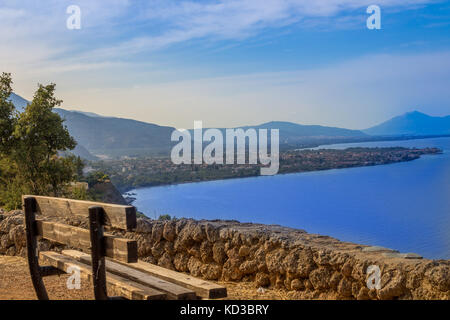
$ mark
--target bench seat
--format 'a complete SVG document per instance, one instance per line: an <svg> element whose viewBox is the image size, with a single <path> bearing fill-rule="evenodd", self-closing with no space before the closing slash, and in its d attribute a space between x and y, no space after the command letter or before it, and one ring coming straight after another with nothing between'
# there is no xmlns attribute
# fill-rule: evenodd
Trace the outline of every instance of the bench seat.
<svg viewBox="0 0 450 320"><path fill-rule="evenodd" d="M167 298L166 293L160 291L143 285L126 278L107 272L107 287L110 294L117 296L121 296L127 299L134 300L163 300ZM52 251L44 251L39 253L40 260L64 272L67 272L69 268L78 267L82 277L92 282L92 268L88 265L69 257Z"/></svg>
<svg viewBox="0 0 450 320"><path fill-rule="evenodd" d="M135 263L127 263L123 261L118 261L106 258L106 270L112 273L127 277L137 282L154 287L166 293L176 299L194 299L197 297L205 299L215 299L224 298L228 295L226 288L217 284L182 273L165 268L139 260ZM63 250L62 254L87 264L91 265L91 255L75 250ZM185 289L180 291L180 287Z"/></svg>
<svg viewBox="0 0 450 320"><path fill-rule="evenodd" d="M175 300L192 300L196 299L196 295L194 291L166 281L150 275L138 270L127 267L109 259L106 259L106 272L120 276L141 284L142 285L153 288L166 294L168 299ZM89 266L91 265L91 256L82 252L74 250L65 250L61 253L68 257L76 260Z"/></svg>

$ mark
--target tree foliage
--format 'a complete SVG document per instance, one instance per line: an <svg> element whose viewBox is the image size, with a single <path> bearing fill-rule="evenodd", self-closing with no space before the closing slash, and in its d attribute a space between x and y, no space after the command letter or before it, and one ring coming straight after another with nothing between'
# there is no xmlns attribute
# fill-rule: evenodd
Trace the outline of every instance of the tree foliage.
<svg viewBox="0 0 450 320"><path fill-rule="evenodd" d="M0 154L6 151L11 148L11 143L12 135L14 128L15 116L14 114L15 108L13 104L9 99L11 95L12 91L12 81L11 74L7 73L3 73L0 79Z"/></svg>
<svg viewBox="0 0 450 320"><path fill-rule="evenodd" d="M9 209L14 209L21 206L21 194L27 194L61 196L68 192L67 186L76 180L82 171L83 163L81 159L72 155L62 157L61 153L74 149L77 143L70 135L60 116L53 112L53 108L60 105L61 101L55 98L55 84L45 85L39 85L31 103L27 105L23 112L19 114L9 99L12 92L12 82L10 74L4 73L0 76L0 137L1 141L0 152L0 204Z"/></svg>

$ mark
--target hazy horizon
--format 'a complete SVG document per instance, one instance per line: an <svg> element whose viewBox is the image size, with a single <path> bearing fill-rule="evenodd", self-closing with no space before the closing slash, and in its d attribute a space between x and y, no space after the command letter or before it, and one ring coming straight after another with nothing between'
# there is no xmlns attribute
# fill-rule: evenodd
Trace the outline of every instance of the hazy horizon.
<svg viewBox="0 0 450 320"><path fill-rule="evenodd" d="M261 123L262 122L254 123L243 123L239 125L232 127L220 127L224 129L227 128L236 128L250 126L255 126L271 122L286 122L299 124L306 125L302 123L285 120L271 120ZM105 118L118 118L113 116L101 114L85 111L74 109L65 109L64 107L60 107L63 109L72 112L79 112L89 116L95 116L93 115L99 116ZM144 121L137 119L122 117L120 119L126 119L144 122L154 124L161 126L175 127L169 124L161 124L152 122ZM450 116L450 114L445 115L441 116L437 116L429 114L424 113L419 110L412 110L402 114L396 116L402 116L409 113L419 112L433 117L445 117ZM381 123L375 124L375 126L385 122L392 119L392 118L382 121ZM353 129L355 130L359 130L363 131L370 128L363 128L359 129ZM193 130L193 127L186 127L183 129ZM308 124L313 125L323 126L322 124L319 123L315 124ZM18 96L26 100L31 101L15 93ZM210 127L203 127L203 129L207 129ZM349 128L337 127L338 128L348 129Z"/></svg>

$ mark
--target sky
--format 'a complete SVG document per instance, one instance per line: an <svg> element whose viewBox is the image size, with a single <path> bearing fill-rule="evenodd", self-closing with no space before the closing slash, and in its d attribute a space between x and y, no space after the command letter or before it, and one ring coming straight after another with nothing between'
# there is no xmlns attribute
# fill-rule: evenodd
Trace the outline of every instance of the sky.
<svg viewBox="0 0 450 320"><path fill-rule="evenodd" d="M205 127L228 127L257 124L269 121L289 121L304 124L317 124L357 129L364 129L406 112L418 110L434 116L450 115L450 2L435 0L222 0L153 0L143 1L121 0L40 0L0 0L0 72L12 72L16 93L30 100L38 84L57 83L57 97L63 100L63 108L134 119L179 128L192 128L194 120L202 120ZM381 10L381 29L368 30L366 22L370 15L365 11L369 5L378 5ZM67 29L67 21L71 15L66 9L73 4L80 8L81 29Z"/></svg>

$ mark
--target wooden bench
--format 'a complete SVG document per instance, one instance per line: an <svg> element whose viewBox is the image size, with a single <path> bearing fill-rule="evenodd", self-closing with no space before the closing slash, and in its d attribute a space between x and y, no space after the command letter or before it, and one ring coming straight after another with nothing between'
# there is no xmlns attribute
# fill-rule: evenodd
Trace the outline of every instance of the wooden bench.
<svg viewBox="0 0 450 320"><path fill-rule="evenodd" d="M82 278L87 279L93 283L95 299L100 300L112 299L113 295L121 298L141 300L182 299L212 299L223 298L228 295L225 287L181 273L138 260L138 250L136 241L115 236L104 231L104 225L117 229L131 231L136 228L136 209L132 206L127 206L40 196L23 196L23 203L25 214L25 223L29 269L33 285L39 300L48 300L48 295L42 278L60 271L67 272L75 269L79 271ZM41 238L81 250L64 250L60 253L52 251L37 252L37 242ZM52 221L52 218L69 218L76 216L88 218L89 224L89 230ZM48 264L40 267L39 261Z"/></svg>

